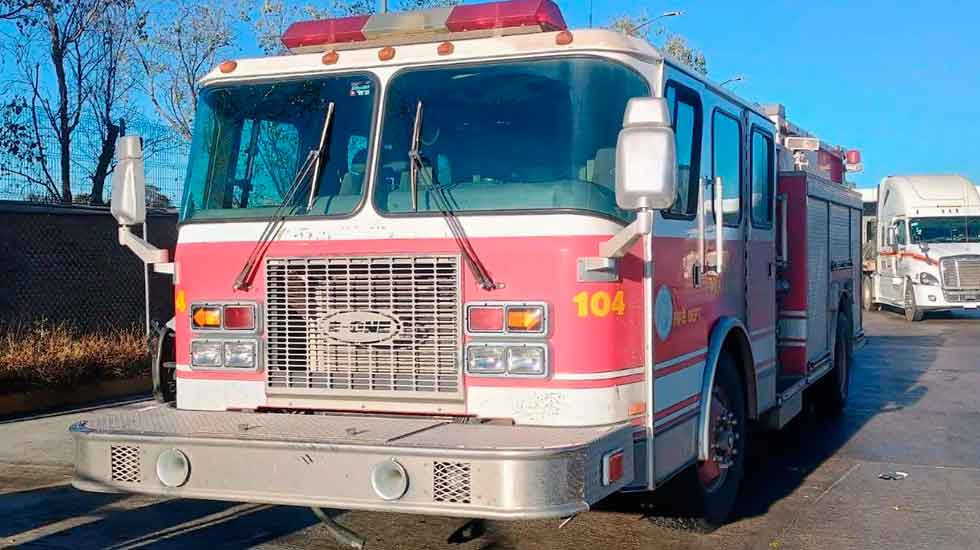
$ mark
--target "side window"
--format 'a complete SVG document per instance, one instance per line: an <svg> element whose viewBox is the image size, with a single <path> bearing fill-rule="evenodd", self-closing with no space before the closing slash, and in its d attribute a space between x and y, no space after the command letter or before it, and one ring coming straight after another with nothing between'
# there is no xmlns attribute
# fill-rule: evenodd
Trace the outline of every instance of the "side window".
<svg viewBox="0 0 980 550"><path fill-rule="evenodd" d="M713 118L712 152L713 156L713 178L722 177L722 197L723 219L725 225L739 225L741 218L741 133L740 124L737 119L720 111L715 111Z"/></svg>
<svg viewBox="0 0 980 550"><path fill-rule="evenodd" d="M903 246L907 244L907 239L904 220L896 221L894 225L896 233L896 244Z"/></svg>
<svg viewBox="0 0 980 550"><path fill-rule="evenodd" d="M702 118L701 106L697 94L693 91L674 84L668 84L666 95L671 115L672 126L675 133L676 155L678 167L678 176L675 202L665 213L669 216L691 217L696 214L700 170Z"/></svg>
<svg viewBox="0 0 980 550"><path fill-rule="evenodd" d="M753 130L752 134L751 153L751 219L754 226L764 228L772 227L773 213L774 178L773 169L773 141L770 136L758 130Z"/></svg>

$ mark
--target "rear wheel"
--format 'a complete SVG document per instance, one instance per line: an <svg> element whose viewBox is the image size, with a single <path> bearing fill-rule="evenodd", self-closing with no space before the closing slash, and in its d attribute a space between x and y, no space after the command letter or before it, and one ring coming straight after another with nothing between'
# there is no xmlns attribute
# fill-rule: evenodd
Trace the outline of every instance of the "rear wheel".
<svg viewBox="0 0 980 550"><path fill-rule="evenodd" d="M690 512L698 518L702 528L709 530L724 524L732 514L744 472L746 429L746 409L743 386L733 359L726 352L720 356L709 405L705 404L709 417L709 455L707 460L699 462L687 471L680 487L690 504Z"/></svg>
<svg viewBox="0 0 980 550"><path fill-rule="evenodd" d="M907 281L905 287L905 297L904 312L906 320L910 322L916 322L921 321L924 317L924 311L919 308L916 303L914 290L911 281Z"/></svg>
<svg viewBox="0 0 980 550"><path fill-rule="evenodd" d="M815 389L817 406L820 411L830 416L836 416L842 413L848 397L851 368L852 330L850 322L846 315L840 314L837 321L835 345L832 357L833 369L819 381Z"/></svg>

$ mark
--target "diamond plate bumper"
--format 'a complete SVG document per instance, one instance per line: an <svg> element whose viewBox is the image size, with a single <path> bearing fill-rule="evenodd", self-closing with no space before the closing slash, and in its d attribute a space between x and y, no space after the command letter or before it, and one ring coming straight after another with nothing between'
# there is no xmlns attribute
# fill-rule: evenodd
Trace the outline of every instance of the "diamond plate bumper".
<svg viewBox="0 0 980 550"><path fill-rule="evenodd" d="M70 428L76 452L73 486L83 490L106 492L130 492L180 497L347 509L506 519L564 517L581 511L632 481L633 467L632 428L627 425L593 428L565 428L461 424L448 419L357 415L290 415L286 414L184 411L161 405L152 409L78 422ZM373 490L372 477L376 465L396 460L408 475L408 488L400 498L386 501ZM166 450L179 449L189 460L190 472L185 483L173 489L164 485L157 476L157 458ZM601 456L619 448L625 452L624 477L607 487L601 484Z"/></svg>

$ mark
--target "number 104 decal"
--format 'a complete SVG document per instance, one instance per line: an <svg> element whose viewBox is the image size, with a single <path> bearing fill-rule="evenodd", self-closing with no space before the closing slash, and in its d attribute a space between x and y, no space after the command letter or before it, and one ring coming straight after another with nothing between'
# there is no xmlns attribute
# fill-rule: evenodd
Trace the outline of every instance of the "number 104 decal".
<svg viewBox="0 0 980 550"><path fill-rule="evenodd" d="M577 307L577 315L580 317L605 317L612 313L618 316L623 316L626 308L624 291L620 290L611 295L605 291L599 291L592 293L584 291L577 294L572 298Z"/></svg>

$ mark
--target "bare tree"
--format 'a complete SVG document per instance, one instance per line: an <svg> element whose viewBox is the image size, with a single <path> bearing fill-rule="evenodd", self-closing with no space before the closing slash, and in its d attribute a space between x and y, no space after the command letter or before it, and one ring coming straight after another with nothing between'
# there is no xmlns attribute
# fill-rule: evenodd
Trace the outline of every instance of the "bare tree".
<svg viewBox="0 0 980 550"><path fill-rule="evenodd" d="M35 0L0 0L0 20L16 20L26 13L32 10L39 3Z"/></svg>
<svg viewBox="0 0 980 550"><path fill-rule="evenodd" d="M141 87L157 114L185 140L191 139L198 94L197 82L234 50L234 23L241 21L248 21L248 17L238 4L216 0L197 2L190 0L172 0L152 3L153 9L143 8L140 15L140 24L143 30L135 48L135 54L142 70Z"/></svg>
<svg viewBox="0 0 980 550"><path fill-rule="evenodd" d="M13 124L0 129L6 135L0 141L9 144L12 135L26 138L29 146L20 149L18 158L37 165L38 170L25 170L20 174L30 183L39 184L53 197L65 203L72 203L72 147L75 133L91 93L90 79L100 62L100 56L91 38L107 10L123 0L76 0L72 2L59 2L55 0L39 0L29 6L22 4L5 12L16 24L15 40L8 48L21 77L13 84L16 95L6 106L5 120ZM53 136L57 144L57 166L51 166L46 136Z"/></svg>
<svg viewBox="0 0 980 550"><path fill-rule="evenodd" d="M123 0L109 7L95 27L94 50L99 61L91 79L91 92L89 98L89 105L92 118L98 131L96 164L90 173L91 187L89 203L93 205L103 205L105 182L113 166L115 145L118 137L125 135L126 121L136 113L131 98L136 79L131 61L133 45L139 32L141 20L135 15L133 0Z"/></svg>
<svg viewBox="0 0 980 550"><path fill-rule="evenodd" d="M691 47L683 36L669 32L664 26L650 26L651 19L643 14L639 15L622 15L616 18L607 25L608 28L633 36L650 40L651 34L655 37L665 37L662 48L667 54L687 64L700 74L707 75L708 72L706 58L703 53Z"/></svg>

